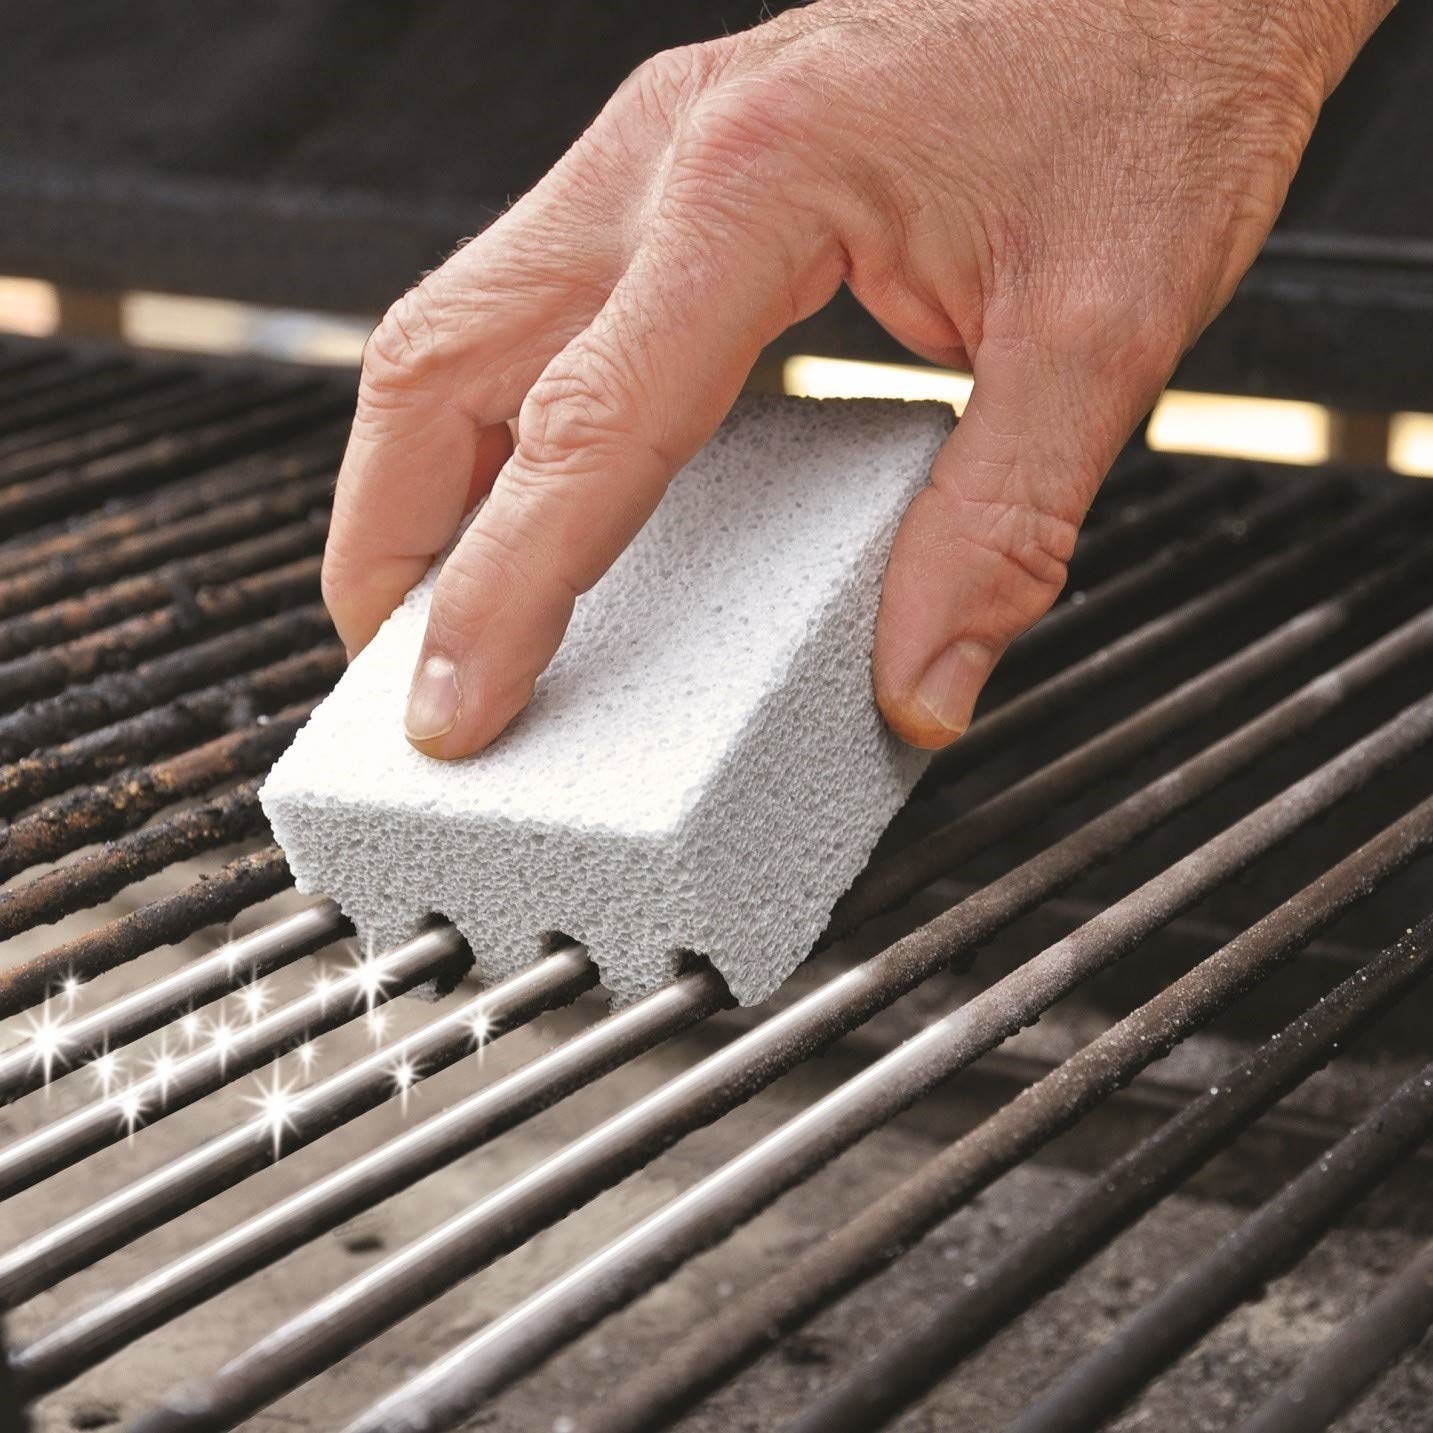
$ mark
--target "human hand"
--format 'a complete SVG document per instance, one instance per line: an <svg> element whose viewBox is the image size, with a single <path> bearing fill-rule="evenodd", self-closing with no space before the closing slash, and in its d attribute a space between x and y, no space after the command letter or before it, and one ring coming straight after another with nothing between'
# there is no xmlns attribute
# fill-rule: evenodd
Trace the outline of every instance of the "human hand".
<svg viewBox="0 0 1433 1433"><path fill-rule="evenodd" d="M537 188L393 306L369 342L324 565L324 595L350 653L362 647L483 496L488 498L440 573L408 712L409 739L430 756L459 757L487 745L523 707L564 634L576 597L593 585L652 513L672 475L712 436L764 345L824 305L843 282L892 335L926 359L974 371L971 401L900 527L886 574L872 666L877 702L893 731L919 746L942 746L960 734L999 655L1054 602L1083 516L1110 464L1188 346L1228 298L1271 228L1322 102L1392 0L821 0L741 34L657 56L640 67Z"/></svg>

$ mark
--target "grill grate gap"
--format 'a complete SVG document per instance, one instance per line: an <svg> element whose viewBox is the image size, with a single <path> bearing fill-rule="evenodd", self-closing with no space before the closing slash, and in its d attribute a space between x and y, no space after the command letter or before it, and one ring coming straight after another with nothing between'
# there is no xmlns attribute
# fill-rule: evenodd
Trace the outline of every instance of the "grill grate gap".
<svg viewBox="0 0 1433 1433"><path fill-rule="evenodd" d="M1251 1127L1324 1155L1247 1216L1228 1249L1189 1258L1182 1280L1139 1300L1106 1347L1025 1396L1020 1428L1092 1426L1142 1389L1411 1154L1433 1124L1421 1075L1400 1087L1433 944L1422 871L1433 839L1433 703L1421 681L1433 640L1427 596L1429 492L1410 484L1130 455L1101 495L1060 606L1013 649L971 734L938 762L836 914L817 956L768 1010L730 1013L720 980L700 965L651 999L605 1017L583 998L596 976L580 947L564 945L490 991L459 990L382 1028L389 1001L417 985L452 986L470 957L442 924L393 951L335 958L351 931L330 903L298 903L255 800L257 780L343 663L318 599L319 560L351 381L7 340L0 353L0 685L0 1016L31 1039L0 1053L0 1099L17 1113L0 1156L0 1189L29 1231L0 1252L11 1380L39 1415L115 1356L133 1359L270 1269L300 1295L323 1234L414 1194L479 1153L517 1171L415 1238L349 1242L370 1264L360 1277L225 1347L229 1362L180 1395L114 1413L144 1430L234 1427L356 1349L511 1251L547 1248L558 1219L587 1232L554 1281L539 1259L483 1328L443 1338L442 1356L403 1385L349 1400L352 1428L450 1427L613 1316L625 1327L700 1252L787 1208L826 1161L963 1099L959 1136L905 1178L875 1184L851 1219L826 1234L819 1212L781 1268L728 1299L644 1368L567 1411L580 1428L660 1428L736 1380L775 1343L821 1390L799 1427L871 1427L971 1369L992 1337L1044 1317L1038 1300L1238 1148ZM885 1323L873 1362L845 1368L804 1325L865 1305L867 1282L891 1283L942 1222L1120 1109L1133 1138L1058 1210L928 1308ZM1409 1278L1397 1278L1331 1346L1351 1351L1339 1377L1311 1362L1249 1427L1288 1428L1295 1392L1336 1416L1379 1378L1433 1316ZM1383 1054L1368 1065L1338 1060L1366 1107L1287 1103L1363 1027ZM607 1191L652 1162L685 1189L603 1238ZM163 949L278 899L292 913L193 959ZM1229 1055L1215 1093L1191 1093L1178 1059ZM248 1186L283 1176L266 1208L233 1202ZM99 1181L47 1209L67 1170ZM722 1116L739 1108L770 1132L744 1140ZM130 888L164 877L169 888L136 905ZM593 1130L563 1128L576 1109L598 1111ZM429 1084L450 1102L406 1109ZM201 1221L181 1254L167 1231ZM617 1093L650 1066L645 1094ZM845 1035L837 1061L810 1058Z"/></svg>

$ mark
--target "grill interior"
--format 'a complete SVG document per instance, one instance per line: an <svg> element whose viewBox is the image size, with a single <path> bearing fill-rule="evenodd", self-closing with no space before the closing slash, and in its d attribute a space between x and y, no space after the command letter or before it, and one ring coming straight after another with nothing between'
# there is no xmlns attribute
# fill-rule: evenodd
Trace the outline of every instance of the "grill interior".
<svg viewBox="0 0 1433 1433"><path fill-rule="evenodd" d="M7 340L0 348L0 1011L0 1186L9 1427L274 1428L1019 1428L1425 1429L1433 1393L1433 1269L1430 861L1433 832L1433 490L1416 482L1333 471L1284 472L1128 453L1097 504L1059 608L1010 652L968 737L936 762L798 976L768 1007L738 1012L699 960L667 991L610 1014L580 947L553 950L516 979L479 990L460 940L438 925L393 952L358 952L331 904L295 895L254 797L264 771L343 664L318 600L319 556L352 383L302 373Z"/></svg>

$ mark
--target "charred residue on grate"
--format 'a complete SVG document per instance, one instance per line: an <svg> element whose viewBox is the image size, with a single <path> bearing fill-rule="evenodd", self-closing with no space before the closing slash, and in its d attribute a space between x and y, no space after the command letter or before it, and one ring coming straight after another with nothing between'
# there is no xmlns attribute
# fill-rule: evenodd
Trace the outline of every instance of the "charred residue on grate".
<svg viewBox="0 0 1433 1433"><path fill-rule="evenodd" d="M1430 1233L1399 1191L1400 1162L1425 1174L1432 1113L1418 1049L1433 957L1426 888L1433 822L1429 491L1412 484L1130 455L1101 497L1060 607L1011 651L969 736L934 765L791 987L762 1011L732 1013L720 980L698 963L653 997L606 1016L584 951L560 940L523 974L483 992L459 982L470 955L441 924L393 951L355 952L340 913L318 900L190 960L161 962L164 946L252 913L291 884L254 799L257 781L343 663L318 599L318 561L349 395L347 381L16 341L0 349L0 936L25 939L0 975L0 1014L31 1039L0 1054L0 1095L15 1118L0 1156L0 1197L41 1198L71 1175L94 1180L0 1251L13 1395L43 1412L106 1359L150 1359L179 1321L228 1307L254 1278L279 1281L269 1322L185 1376L196 1386L114 1414L146 1430L232 1427L313 1379L333 1398L335 1364L411 1315L420 1320L473 1289L491 1317L439 1330L429 1356L336 1404L357 1428L455 1425L542 1366L554 1391L532 1403L588 1428L722 1427L746 1387L814 1429L870 1427L968 1380L982 1398L991 1341L1034 1330L1143 1217L1215 1188L1233 1211L1232 1256L1189 1254L1171 1288L1135 1290L1107 1347L998 1394L1023 1428L1092 1427L1134 1397L1167 1410L1186 1349L1238 1323L1238 1309L1322 1235L1374 1204L1413 1235ZM1300 1407L1337 1416L1414 1344L1431 1316L1414 1277L1393 1275L1324 1361L1313 1357L1256 1426L1290 1428ZM941 1131L929 1157L869 1179L839 1222L819 1199L802 1206L800 1241L711 1293L712 1261L845 1168L843 1155L924 1127ZM946 1290L871 1319L882 1290L995 1196L1034 1185L1064 1191ZM434 1228L390 1221L354 1279L324 1260L354 1248L320 1236L410 1202L421 1182L479 1155L508 1174L466 1194ZM644 1297L689 1269L685 1321L664 1322L650 1362L603 1381L586 1359L603 1324L641 1332ZM185 860L205 865L110 919L84 913ZM813 1339L824 1360L761 1361L783 1339ZM876 1347L868 1367L831 1330L849 1328ZM438 981L438 1005L391 1003ZM625 1182L649 1166L680 1192ZM231 1205L253 1183L273 1191L265 1204ZM1240 1414L1254 1414L1264 1390L1239 1387ZM1050 1046L1023 1040L1066 1014ZM341 1065L305 1063L336 1040ZM573 1241L553 1278L553 1237Z"/></svg>

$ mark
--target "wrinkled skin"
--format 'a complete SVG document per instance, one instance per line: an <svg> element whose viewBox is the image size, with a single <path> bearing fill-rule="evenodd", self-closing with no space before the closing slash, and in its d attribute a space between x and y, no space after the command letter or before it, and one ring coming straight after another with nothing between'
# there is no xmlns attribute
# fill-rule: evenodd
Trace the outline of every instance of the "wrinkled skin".
<svg viewBox="0 0 1433 1433"><path fill-rule="evenodd" d="M938 747L958 737L998 656L1054 602L1083 516L1111 462L1189 345L1227 300L1271 228L1321 105L1392 0L822 0L744 33L653 57L624 83L594 123L538 186L395 305L370 339L324 567L324 594L350 653L362 647L484 494L488 500L442 569L407 717L410 741L434 757L460 757L489 743L526 704L574 609L653 511L671 477L714 433L763 346L826 303L843 282L891 334L925 359L974 371L973 398L899 530L885 579L872 667L877 700L891 729L913 744Z"/></svg>

